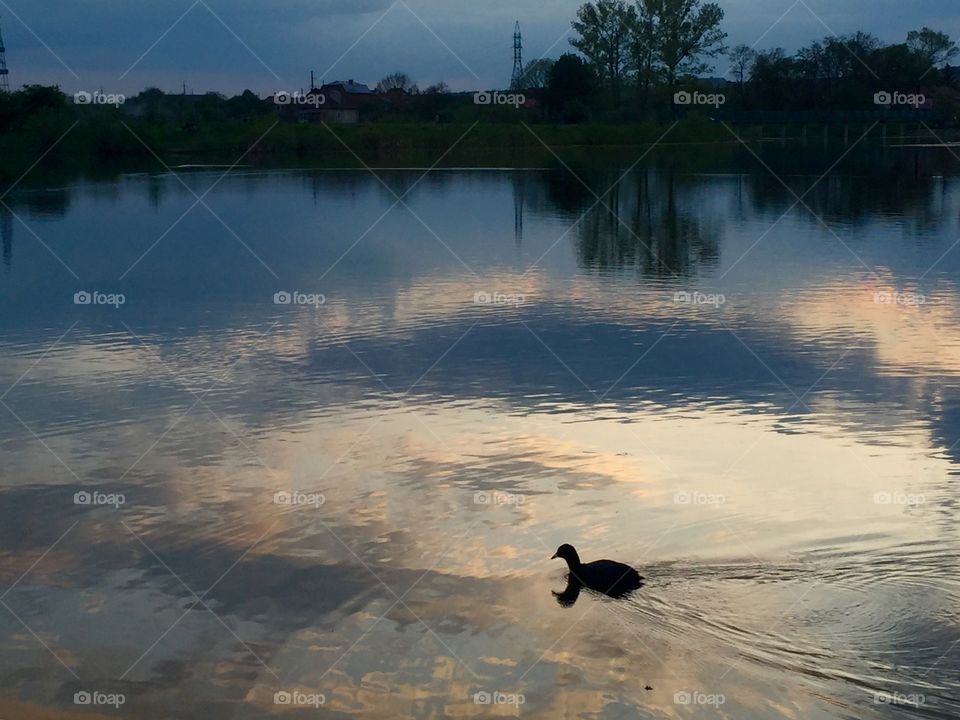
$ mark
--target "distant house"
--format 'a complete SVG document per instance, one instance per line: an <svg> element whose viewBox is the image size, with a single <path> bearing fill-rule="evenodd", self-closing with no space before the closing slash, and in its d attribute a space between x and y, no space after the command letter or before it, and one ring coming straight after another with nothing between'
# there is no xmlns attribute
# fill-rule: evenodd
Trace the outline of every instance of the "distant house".
<svg viewBox="0 0 960 720"><path fill-rule="evenodd" d="M344 81L336 81L322 85L321 90L334 90L354 96L362 97L367 96L372 99L375 93L366 84L358 83L351 79Z"/></svg>
<svg viewBox="0 0 960 720"><path fill-rule="evenodd" d="M302 122L355 123L359 122L362 111L377 100L375 93L367 86L352 80L330 82L305 94L307 98L316 98L315 102L308 102L298 107L297 119Z"/></svg>

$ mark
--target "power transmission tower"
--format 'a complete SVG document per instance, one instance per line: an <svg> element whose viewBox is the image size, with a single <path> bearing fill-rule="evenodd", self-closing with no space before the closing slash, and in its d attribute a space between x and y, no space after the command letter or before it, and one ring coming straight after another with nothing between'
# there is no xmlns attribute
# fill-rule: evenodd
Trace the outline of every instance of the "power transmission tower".
<svg viewBox="0 0 960 720"><path fill-rule="evenodd" d="M8 78L9 72L6 65L5 54L5 49L2 37L2 32L0 32L0 91L9 92L9 83Z"/></svg>
<svg viewBox="0 0 960 720"><path fill-rule="evenodd" d="M511 80L511 88L517 88L521 81L523 71L522 50L522 37L518 20L515 25L515 31L513 37L513 51L514 57L513 64L513 68Z"/></svg>

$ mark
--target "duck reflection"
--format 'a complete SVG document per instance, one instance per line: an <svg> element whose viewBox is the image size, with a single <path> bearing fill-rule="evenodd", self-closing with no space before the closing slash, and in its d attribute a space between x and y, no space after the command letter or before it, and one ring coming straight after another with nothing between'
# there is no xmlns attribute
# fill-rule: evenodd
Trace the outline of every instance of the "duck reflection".
<svg viewBox="0 0 960 720"><path fill-rule="evenodd" d="M558 605L565 608L572 607L577 601L583 589L587 586L572 576L568 576L566 586L562 591L550 590ZM603 590L596 588L588 588L588 589L611 598L618 599L628 596L633 590L638 588L628 589L618 588ZM641 580L639 587L644 586Z"/></svg>
<svg viewBox="0 0 960 720"><path fill-rule="evenodd" d="M561 593L554 590L550 591L555 598L557 603L562 607L568 608L573 606L576 602L584 586L572 576L569 576L566 588Z"/></svg>

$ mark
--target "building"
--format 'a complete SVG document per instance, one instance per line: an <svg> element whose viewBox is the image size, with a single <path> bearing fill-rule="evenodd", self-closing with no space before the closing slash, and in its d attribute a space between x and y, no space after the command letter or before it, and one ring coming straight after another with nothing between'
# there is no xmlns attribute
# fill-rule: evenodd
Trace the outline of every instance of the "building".
<svg viewBox="0 0 960 720"><path fill-rule="evenodd" d="M351 79L323 84L320 88L314 88L305 94L305 102L297 107L297 120L301 122L320 122L353 124L360 121L362 112L377 101L377 95L367 86Z"/></svg>

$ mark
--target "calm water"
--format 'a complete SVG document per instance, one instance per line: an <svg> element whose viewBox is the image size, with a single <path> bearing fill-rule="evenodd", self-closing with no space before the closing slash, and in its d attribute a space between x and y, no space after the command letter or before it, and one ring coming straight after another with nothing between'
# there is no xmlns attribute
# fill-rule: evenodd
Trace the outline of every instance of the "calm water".
<svg viewBox="0 0 960 720"><path fill-rule="evenodd" d="M960 711L960 488L960 247L960 184L944 151L855 152L804 195L843 149L764 156L803 203L748 156L702 161L694 172L665 151L645 159L599 205L589 189L605 192L638 153L616 167L557 169L416 171L272 171L239 170L127 175L118 180L17 187L1 217L0 327L0 718L260 718L264 717L811 718L956 717ZM566 567L548 558L562 541L574 543L586 560L605 556L633 564L649 579L644 589L621 601L591 594L560 603ZM76 704L83 692L124 696L121 707ZM74 293L97 291L94 303L74 304Z"/></svg>

